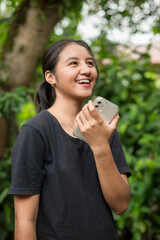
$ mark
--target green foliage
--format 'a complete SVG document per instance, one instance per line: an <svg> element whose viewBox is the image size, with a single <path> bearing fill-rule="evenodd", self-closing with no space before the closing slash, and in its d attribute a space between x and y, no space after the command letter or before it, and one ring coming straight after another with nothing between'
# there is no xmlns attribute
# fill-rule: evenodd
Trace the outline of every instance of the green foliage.
<svg viewBox="0 0 160 240"><path fill-rule="evenodd" d="M23 124L29 119L36 115L37 111L36 112L35 106L33 102L27 102L29 103L22 104L21 107L21 112L18 112L16 115L16 117L19 130Z"/></svg>
<svg viewBox="0 0 160 240"><path fill-rule="evenodd" d="M115 28L122 29L128 27L129 31L133 33L138 32L144 32L151 31L153 30L155 34L160 32L159 31L159 23L160 19L159 6L159 1L153 0L152 1L148 0L140 0L142 1L132 0L127 1L125 0L114 0L116 1L108 0L88 0L88 1L90 5L90 12L93 13L97 12L98 10L102 10L104 11L104 15L107 21L107 27L106 24L103 26L111 29ZM144 24L148 24L148 29L144 29ZM152 29L152 26L156 26L156 28Z"/></svg>
<svg viewBox="0 0 160 240"><path fill-rule="evenodd" d="M13 121L13 114L16 114L17 116L18 127L20 128L23 123L36 114L36 111L33 102L34 101L30 102L34 91L32 89L25 87L20 86L22 87L18 87L12 92L10 92L0 91L0 116L4 116L9 121ZM8 191L11 183L11 166L10 149L9 147L3 159L0 160L0 183L1 181L0 188L0 239L2 240L9 239L13 239L14 221L13 200L13 196L8 195ZM10 143L12 142L13 134L11 134L10 139Z"/></svg>
<svg viewBox="0 0 160 240"><path fill-rule="evenodd" d="M9 196L8 194L9 186L10 188L11 177L11 173L10 175L11 169L11 164L10 153L11 152L7 151L3 160L0 161L0 183L1 181L0 188L0 231L0 238L1 240L5 240L6 238L6 236L10 236L14 235L12 234L14 226L14 221L13 202L13 196Z"/></svg>
<svg viewBox="0 0 160 240"><path fill-rule="evenodd" d="M0 116L2 115L7 119L10 121L12 116L11 112L17 113L19 112L21 108L21 104L29 100L29 95L30 97L33 93L33 90L29 88L22 86L21 87L17 87L13 92L7 92L0 90Z"/></svg>
<svg viewBox="0 0 160 240"><path fill-rule="evenodd" d="M160 75L152 70L149 60L149 56L146 54L139 55L139 59L133 59L125 54L118 52L117 55L112 55L112 44L105 41L103 33L101 38L93 42L93 46L98 50L96 53L98 57L100 74L100 79L95 94L100 95L112 101L120 106L120 120L118 124L118 130L120 134L127 160L132 172L132 176L129 180L131 189L131 199L129 209L121 216L115 216L118 227L122 234L127 231L132 237L127 238L133 240L151 239L156 240L160 239L160 196L159 192L160 186L160 180L159 176L160 168L160 110L159 106L160 90L157 86L157 81L159 81ZM107 64L105 64L104 58L102 62L100 62L101 56L105 55Z"/></svg>

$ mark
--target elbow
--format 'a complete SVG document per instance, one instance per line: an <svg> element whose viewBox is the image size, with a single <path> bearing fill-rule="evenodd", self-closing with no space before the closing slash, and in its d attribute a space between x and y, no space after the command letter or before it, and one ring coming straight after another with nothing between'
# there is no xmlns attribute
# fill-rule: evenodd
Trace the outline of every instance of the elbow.
<svg viewBox="0 0 160 240"><path fill-rule="evenodd" d="M120 203L118 204L116 209L114 211L117 215L121 215L122 214L126 211L127 211L128 207L129 207L130 197L130 190L129 190L127 195L126 196L121 202L122 203L118 202Z"/></svg>
<svg viewBox="0 0 160 240"><path fill-rule="evenodd" d="M121 205L120 203L116 206L117 207L112 210L118 215L120 215L123 214L126 210L127 212L127 210L129 206L130 196L128 196L128 198L121 202Z"/></svg>
<svg viewBox="0 0 160 240"><path fill-rule="evenodd" d="M124 204L124 206L122 206L114 210L114 211L117 215L121 215L122 214L126 211L127 211L127 210L129 206L129 204Z"/></svg>

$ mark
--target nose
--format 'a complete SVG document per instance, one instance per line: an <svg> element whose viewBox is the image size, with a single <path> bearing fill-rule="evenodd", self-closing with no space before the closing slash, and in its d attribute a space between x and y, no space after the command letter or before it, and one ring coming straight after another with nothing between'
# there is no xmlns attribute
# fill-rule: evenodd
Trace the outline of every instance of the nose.
<svg viewBox="0 0 160 240"><path fill-rule="evenodd" d="M89 76L91 72L91 69L85 64L83 64L81 65L80 74Z"/></svg>

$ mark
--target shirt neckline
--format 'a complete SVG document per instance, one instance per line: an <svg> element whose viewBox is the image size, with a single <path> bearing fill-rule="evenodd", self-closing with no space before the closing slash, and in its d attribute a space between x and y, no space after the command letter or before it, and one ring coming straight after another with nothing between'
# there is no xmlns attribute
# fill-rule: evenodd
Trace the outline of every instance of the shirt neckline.
<svg viewBox="0 0 160 240"><path fill-rule="evenodd" d="M46 109L41 111L47 112L48 115L54 119L57 123L61 131L65 137L69 138L74 141L81 141L81 142L83 141L77 138L72 136L65 131L61 125L56 117L51 113L47 110Z"/></svg>

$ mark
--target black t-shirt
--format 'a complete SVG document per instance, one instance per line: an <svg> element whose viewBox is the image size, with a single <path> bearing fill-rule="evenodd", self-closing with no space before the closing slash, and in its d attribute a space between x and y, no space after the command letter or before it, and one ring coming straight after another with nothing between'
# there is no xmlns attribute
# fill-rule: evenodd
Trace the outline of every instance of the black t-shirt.
<svg viewBox="0 0 160 240"><path fill-rule="evenodd" d="M21 130L12 149L12 184L9 193L14 194L29 195L40 194L39 211L37 221L37 240L117 240L118 236L110 208L105 201L102 193L97 173L93 152L87 143L78 139L72 137L65 132L55 117L47 111L43 110L38 114L23 125ZM115 131L112 136L110 142L112 152L115 162L120 173L125 173L129 176L131 174L126 162L117 131Z"/></svg>

